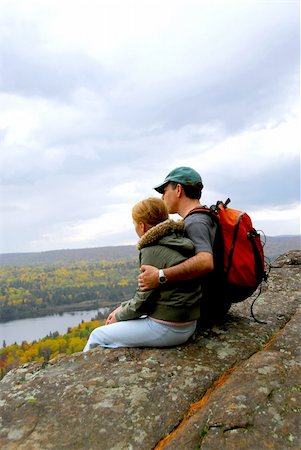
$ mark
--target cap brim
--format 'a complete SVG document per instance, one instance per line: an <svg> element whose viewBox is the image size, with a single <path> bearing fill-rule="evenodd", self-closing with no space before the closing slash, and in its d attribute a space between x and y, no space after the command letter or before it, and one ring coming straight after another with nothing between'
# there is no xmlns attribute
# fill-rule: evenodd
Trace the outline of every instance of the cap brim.
<svg viewBox="0 0 301 450"><path fill-rule="evenodd" d="M166 186L168 183L169 182L164 182L164 183L159 185L153 188L158 192L158 193L163 194Z"/></svg>

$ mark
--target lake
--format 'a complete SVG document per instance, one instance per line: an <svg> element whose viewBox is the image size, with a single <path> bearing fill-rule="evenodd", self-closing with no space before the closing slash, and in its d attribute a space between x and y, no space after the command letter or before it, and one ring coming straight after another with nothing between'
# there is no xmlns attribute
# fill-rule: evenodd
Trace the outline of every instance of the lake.
<svg viewBox="0 0 301 450"><path fill-rule="evenodd" d="M63 313L50 315L43 317L29 318L0 323L0 348L4 347L3 346L4 339L7 345L15 343L20 344L24 341L31 342L34 340L38 340L46 336L51 332L59 332L59 334L63 334L67 332L68 328L76 326L83 321L85 322L95 318L98 312L106 313L110 310L107 308L101 308L97 310L67 312Z"/></svg>

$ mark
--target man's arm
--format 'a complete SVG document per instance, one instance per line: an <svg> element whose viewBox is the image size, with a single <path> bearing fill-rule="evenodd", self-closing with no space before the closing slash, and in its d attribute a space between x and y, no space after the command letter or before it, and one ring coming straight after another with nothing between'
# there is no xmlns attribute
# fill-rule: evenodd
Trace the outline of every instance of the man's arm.
<svg viewBox="0 0 301 450"><path fill-rule="evenodd" d="M179 281L192 279L203 275L214 270L214 266L213 255L208 252L199 252L194 256L175 266L164 268L164 273L167 278L167 282L173 281ZM138 278L138 283L140 290L147 290L155 288L159 285L159 269L155 267L147 265L142 265L140 269L141 273Z"/></svg>

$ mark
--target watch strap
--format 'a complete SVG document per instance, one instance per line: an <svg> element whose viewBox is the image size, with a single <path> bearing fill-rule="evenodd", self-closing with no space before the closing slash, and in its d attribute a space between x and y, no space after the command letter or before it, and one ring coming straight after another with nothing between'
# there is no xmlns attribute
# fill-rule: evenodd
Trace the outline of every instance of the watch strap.
<svg viewBox="0 0 301 450"><path fill-rule="evenodd" d="M159 283L161 284L166 283L167 279L166 275L164 273L163 269L159 269Z"/></svg>

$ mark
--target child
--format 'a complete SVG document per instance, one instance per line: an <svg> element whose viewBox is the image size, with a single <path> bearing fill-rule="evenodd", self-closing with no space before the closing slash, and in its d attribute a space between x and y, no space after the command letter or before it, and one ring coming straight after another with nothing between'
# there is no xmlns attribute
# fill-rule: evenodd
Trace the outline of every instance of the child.
<svg viewBox="0 0 301 450"><path fill-rule="evenodd" d="M199 317L201 290L198 280L191 280L164 284L164 275L158 288L143 292L137 290L133 298L124 302L109 315L105 325L93 330L83 351L85 352L97 346L114 348L119 347L160 347L180 345L188 340L194 332L196 327L196 321ZM194 246L191 240L183 236L184 228L183 221L176 222L168 218L168 212L164 201L158 198L148 198L136 204L132 210L133 223L140 239L137 245L140 255L140 265L147 264L163 269L180 263L194 255Z"/></svg>

